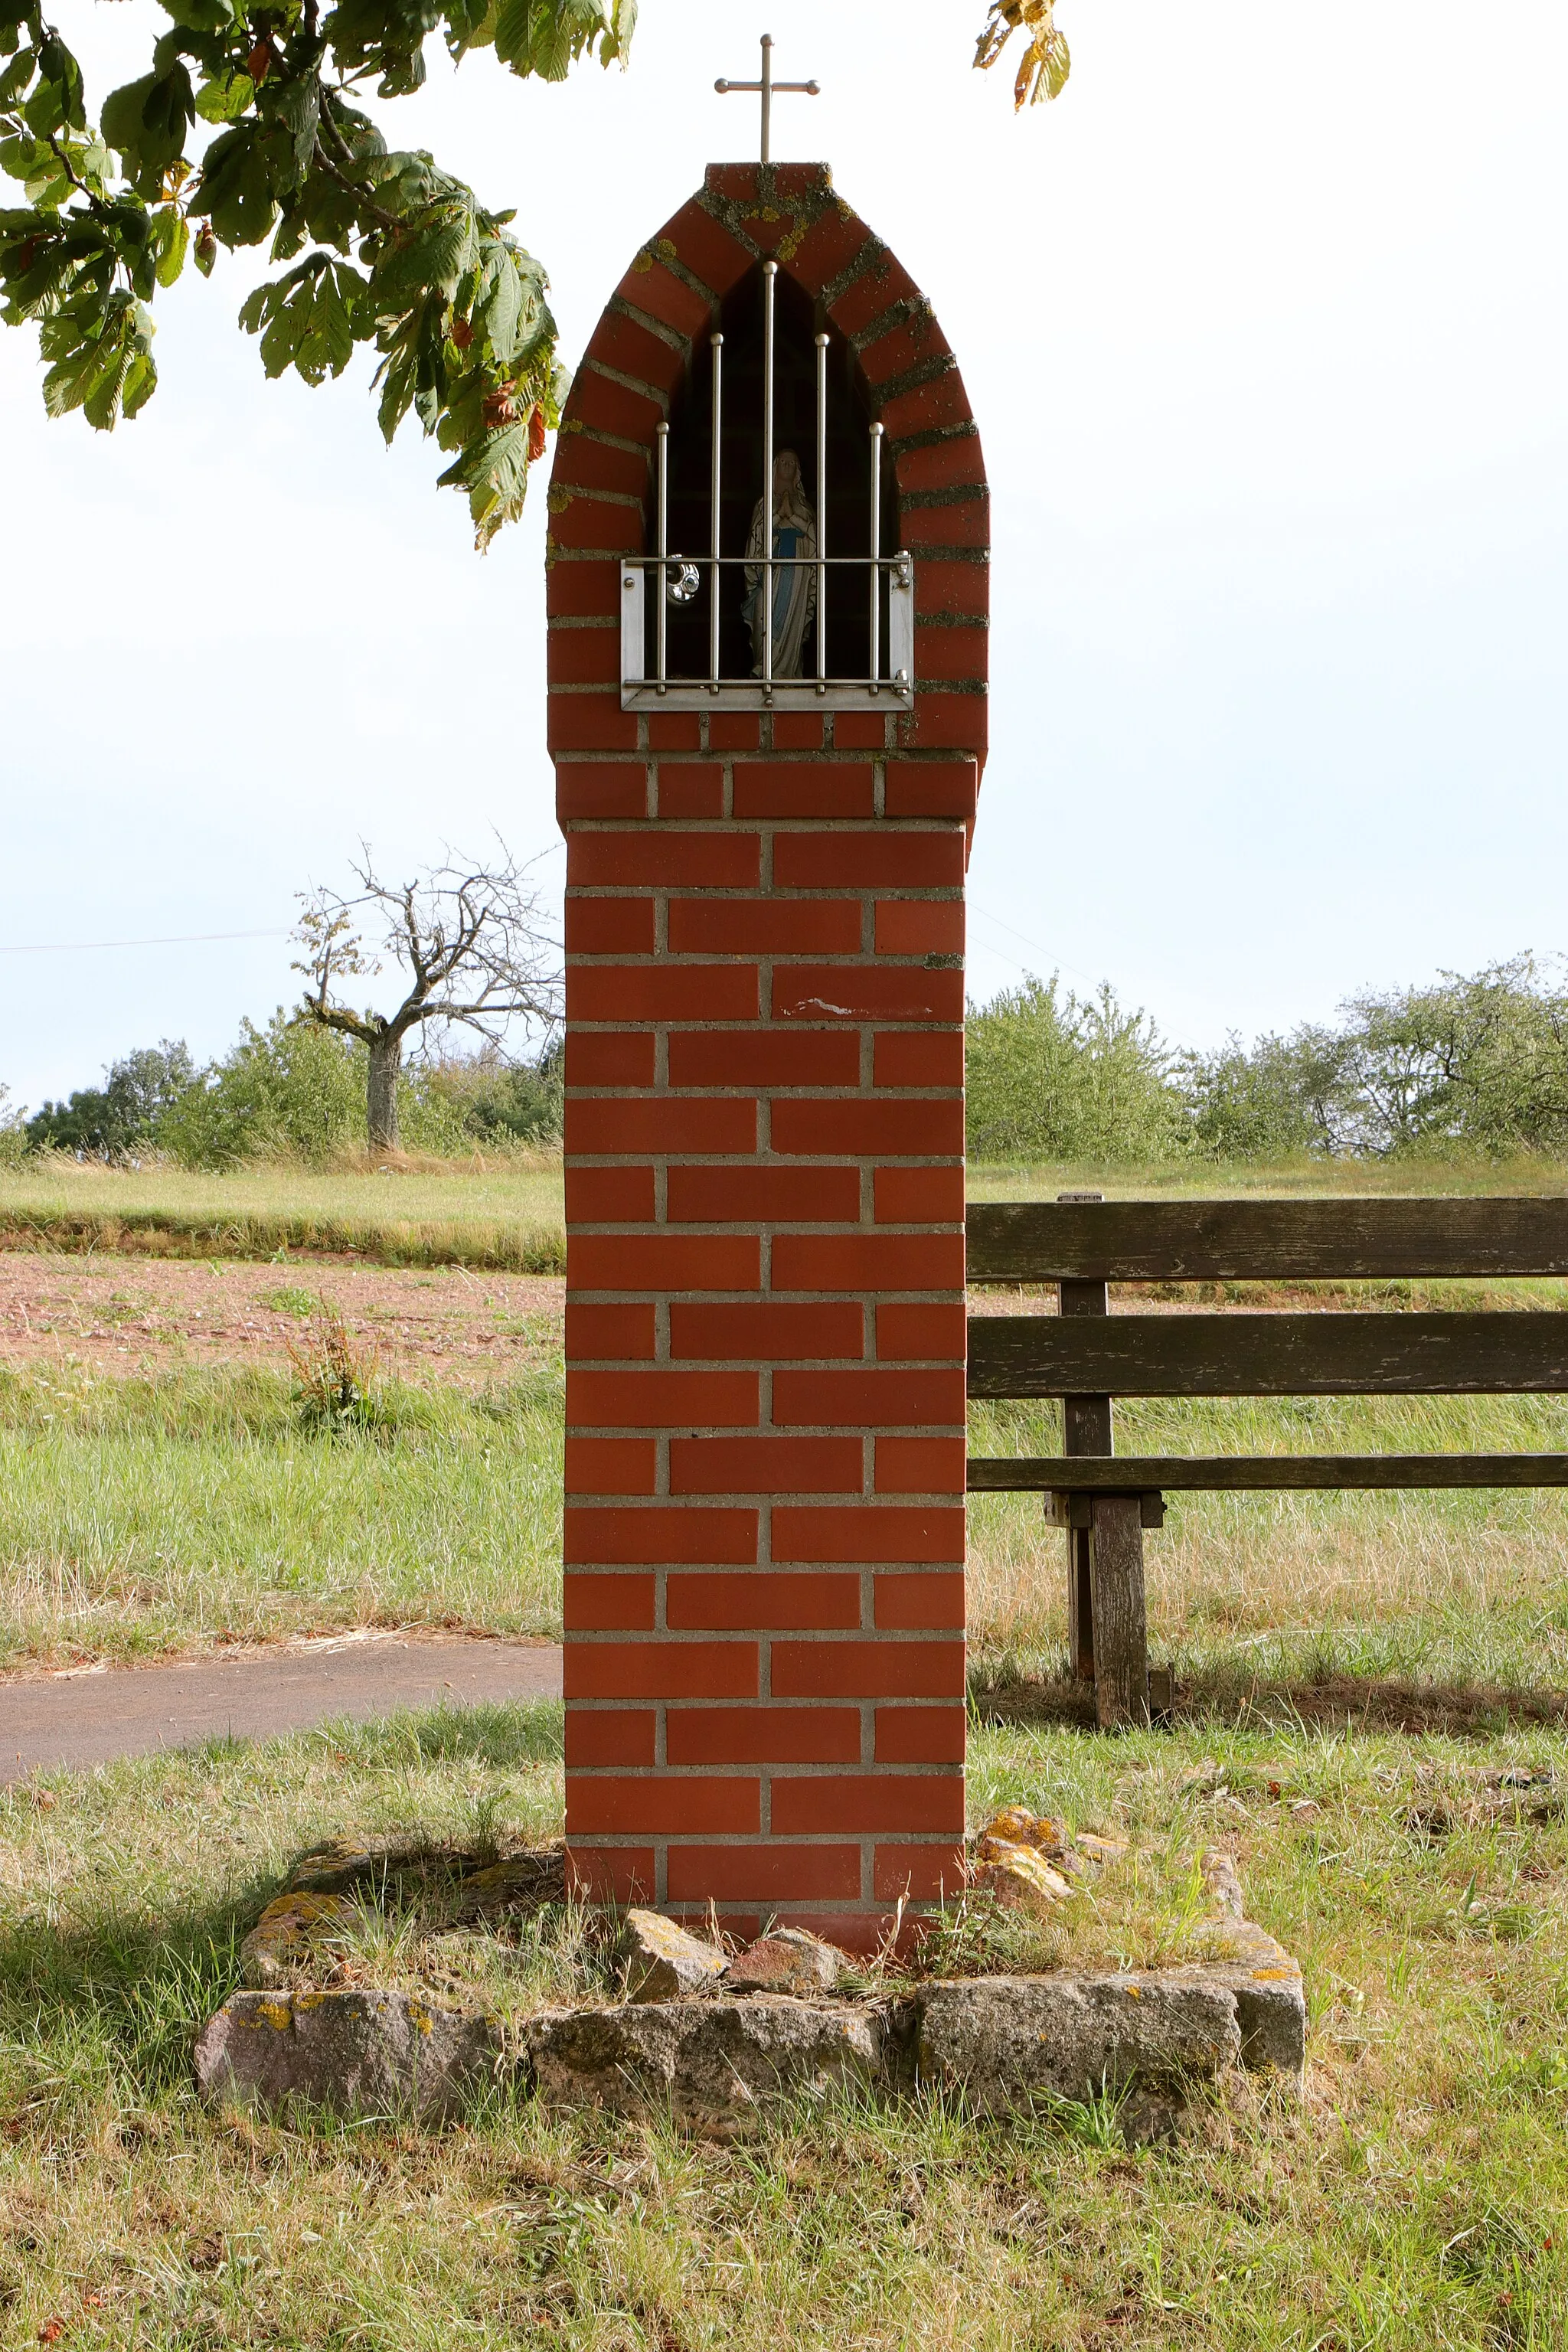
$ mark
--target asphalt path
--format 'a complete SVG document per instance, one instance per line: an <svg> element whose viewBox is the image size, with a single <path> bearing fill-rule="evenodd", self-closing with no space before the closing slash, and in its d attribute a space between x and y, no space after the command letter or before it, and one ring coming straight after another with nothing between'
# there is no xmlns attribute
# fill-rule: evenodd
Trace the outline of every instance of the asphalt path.
<svg viewBox="0 0 1568 2352"><path fill-rule="evenodd" d="M0 1680L0 1786L58 1767L84 1768L223 1737L262 1740L338 1718L363 1719L441 1706L561 1696L562 1652L552 1643L446 1636L357 1634L247 1652L235 1657Z"/></svg>

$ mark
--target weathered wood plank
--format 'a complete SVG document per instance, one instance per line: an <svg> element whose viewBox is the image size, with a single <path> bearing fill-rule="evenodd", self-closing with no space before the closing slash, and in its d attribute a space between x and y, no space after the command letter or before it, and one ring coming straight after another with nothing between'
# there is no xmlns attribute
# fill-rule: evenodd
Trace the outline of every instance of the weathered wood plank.
<svg viewBox="0 0 1568 2352"><path fill-rule="evenodd" d="M1086 1524L1068 1526L1068 1643L1073 1678L1086 1684L1096 1680L1090 1526ZM1108 1396L1068 1396L1063 1399L1064 1445L1067 1454L1110 1455L1114 1451L1112 1400ZM1068 1319L1086 1318L1103 1319L1109 1313L1109 1289L1104 1280L1071 1281L1058 1285L1058 1313ZM1098 1192L1058 1194L1058 1202L1097 1203L1104 1197Z"/></svg>
<svg viewBox="0 0 1568 2352"><path fill-rule="evenodd" d="M969 1279L1005 1283L1081 1280L1266 1280L1358 1279L1568 1274L1568 1198L1481 1198L1184 1201L970 1204L967 1216Z"/></svg>
<svg viewBox="0 0 1568 2352"><path fill-rule="evenodd" d="M1568 1454L1537 1454L1251 1456L973 1457L967 1463L970 1492L1135 1493L1152 1491L1223 1491L1548 1487L1568 1486Z"/></svg>
<svg viewBox="0 0 1568 2352"><path fill-rule="evenodd" d="M1145 1583L1141 1517L1136 1498L1098 1495L1094 1499L1089 1541L1094 1637L1094 1672L1098 1724L1101 1730L1119 1729L1130 1724L1146 1725L1149 1719Z"/></svg>
<svg viewBox="0 0 1568 2352"><path fill-rule="evenodd" d="M969 1323L969 1394L981 1399L1086 1394L1162 1396L1358 1394L1555 1393L1568 1391L1568 1312L1128 1315L1100 1320L1039 1317L973 1317Z"/></svg>

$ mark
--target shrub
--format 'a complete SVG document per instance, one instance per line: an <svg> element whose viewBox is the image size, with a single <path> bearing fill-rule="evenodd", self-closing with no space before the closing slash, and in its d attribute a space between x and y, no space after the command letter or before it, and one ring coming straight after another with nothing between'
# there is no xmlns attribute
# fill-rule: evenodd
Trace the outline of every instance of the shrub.
<svg viewBox="0 0 1568 2352"><path fill-rule="evenodd" d="M185 1042L164 1039L158 1046L137 1050L107 1068L104 1087L77 1090L64 1102L46 1101L23 1128L28 1149L64 1150L107 1158L120 1157L139 1145L153 1146L161 1119L174 1108L197 1081L195 1067Z"/></svg>
<svg viewBox="0 0 1568 2352"><path fill-rule="evenodd" d="M463 1134L480 1147L553 1144L560 1139L564 1120L563 1044L557 1038L532 1063L505 1061L497 1048L489 1045L475 1055L433 1060L423 1074L427 1087L458 1118Z"/></svg>
<svg viewBox="0 0 1568 2352"><path fill-rule="evenodd" d="M1218 1055L1184 1056L1180 1069L1194 1148L1207 1159L1232 1160L1277 1160L1305 1154L1328 1155L1341 1148L1352 1107L1347 1090L1347 1043L1328 1032L1303 1027L1288 1039L1267 1034L1247 1047L1234 1033Z"/></svg>
<svg viewBox="0 0 1568 2352"><path fill-rule="evenodd" d="M1148 1015L1124 1010L1107 983L1091 1001L1061 992L1056 975L1047 983L1029 975L1021 985L970 1010L966 1058L968 1145L974 1157L991 1160L1028 1159L1117 1164L1162 1159L1183 1148L1185 1110L1173 1057Z"/></svg>

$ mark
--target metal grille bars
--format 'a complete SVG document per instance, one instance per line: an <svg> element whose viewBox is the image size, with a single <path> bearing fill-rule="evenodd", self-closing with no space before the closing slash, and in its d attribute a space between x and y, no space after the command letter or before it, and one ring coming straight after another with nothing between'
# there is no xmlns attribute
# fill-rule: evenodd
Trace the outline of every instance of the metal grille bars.
<svg viewBox="0 0 1568 2352"><path fill-rule="evenodd" d="M828 552L828 334L815 335L816 550L812 555L776 555L776 260L763 262L761 545L729 557L722 552L723 335L710 336L711 410L706 560L693 561L669 551L669 426L662 420L657 427L655 555L623 563L621 697L625 709L653 698L668 707L704 708L720 698L743 707L812 697L837 705L871 707L889 692L906 704L912 698L913 609L912 565L907 553L880 553L883 426L869 425L868 545L863 556ZM868 573L867 670L857 677L829 675L827 625L831 572L845 565L858 565ZM779 577L807 568L812 572L816 606L814 677L776 675ZM744 677L721 674L721 633L726 571L752 572L755 667ZM701 592L704 572L708 592L707 669L670 673L668 611L689 607ZM647 574L652 571L658 604L651 647L646 638ZM887 659L883 643L883 579L887 582Z"/></svg>

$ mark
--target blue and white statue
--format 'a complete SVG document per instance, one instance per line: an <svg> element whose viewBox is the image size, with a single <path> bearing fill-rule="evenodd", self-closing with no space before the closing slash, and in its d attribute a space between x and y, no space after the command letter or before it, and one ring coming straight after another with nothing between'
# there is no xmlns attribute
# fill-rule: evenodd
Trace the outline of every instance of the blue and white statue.
<svg viewBox="0 0 1568 2352"><path fill-rule="evenodd" d="M776 678L800 677L805 638L816 609L817 546L814 519L806 499L797 453L783 448L775 457L773 474L773 554L774 561L772 633L772 675ZM762 498L753 511L746 551L744 616L751 631L753 655L752 676L763 675L764 625L763 559L767 552Z"/></svg>

